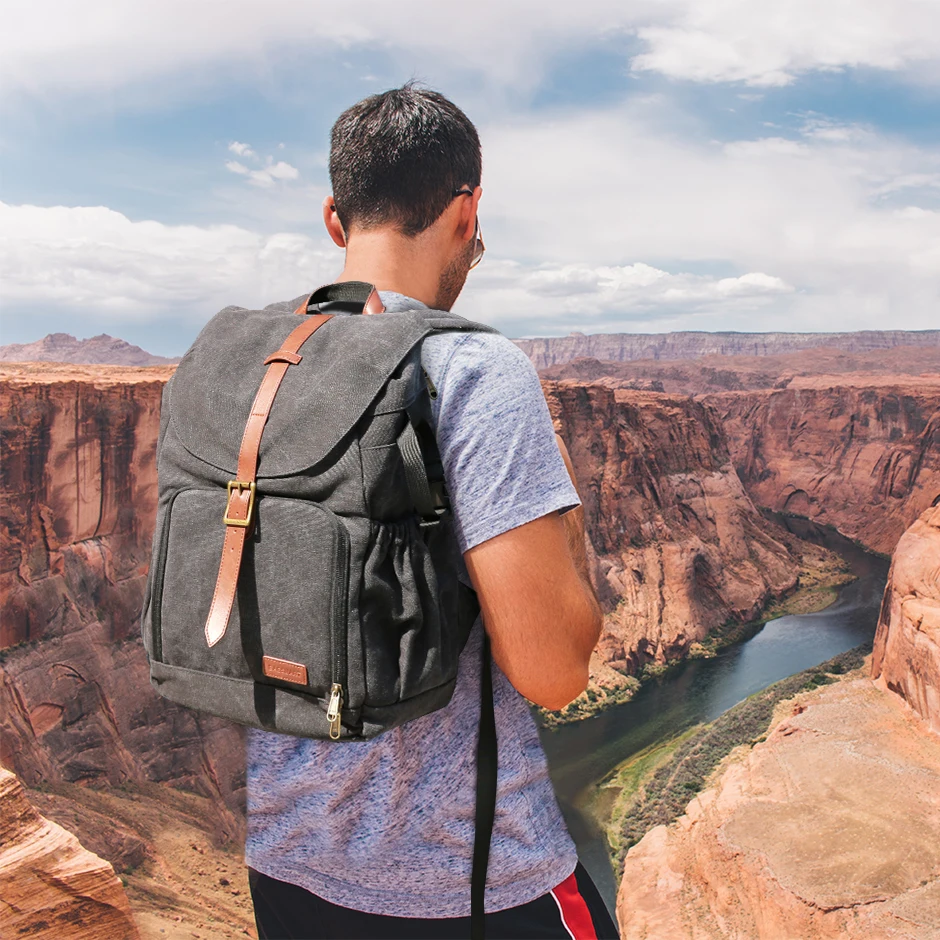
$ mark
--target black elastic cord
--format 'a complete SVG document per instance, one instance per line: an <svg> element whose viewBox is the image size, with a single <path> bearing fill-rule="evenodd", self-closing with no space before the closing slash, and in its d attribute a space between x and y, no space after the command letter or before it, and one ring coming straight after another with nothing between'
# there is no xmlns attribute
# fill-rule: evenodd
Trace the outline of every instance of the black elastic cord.
<svg viewBox="0 0 940 940"><path fill-rule="evenodd" d="M492 832L495 816L498 758L493 693L490 647L489 639L484 630L483 649L483 665L481 677L481 704L477 758L475 829L471 882L471 940L485 940L485 910L484 901L487 871Z"/></svg>

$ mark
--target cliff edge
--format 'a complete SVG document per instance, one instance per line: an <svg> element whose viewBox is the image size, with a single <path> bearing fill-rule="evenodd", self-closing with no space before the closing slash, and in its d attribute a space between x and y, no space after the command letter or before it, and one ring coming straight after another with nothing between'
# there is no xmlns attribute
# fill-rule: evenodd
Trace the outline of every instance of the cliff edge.
<svg viewBox="0 0 940 940"><path fill-rule="evenodd" d="M884 687L901 696L928 724L932 730L940 734L940 504L925 511L901 537L894 555L879 619L873 654L872 676Z"/></svg>
<svg viewBox="0 0 940 940"><path fill-rule="evenodd" d="M87 940L135 940L139 936L121 883L110 864L82 847L77 838L62 827L44 818L30 804L17 777L0 767L0 935L65 940L72 938Z"/></svg>

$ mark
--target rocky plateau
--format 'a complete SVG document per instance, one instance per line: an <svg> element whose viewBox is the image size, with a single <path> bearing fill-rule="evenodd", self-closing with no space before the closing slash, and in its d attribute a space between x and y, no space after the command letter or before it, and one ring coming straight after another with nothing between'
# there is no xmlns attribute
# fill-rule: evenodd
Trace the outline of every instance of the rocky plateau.
<svg viewBox="0 0 940 940"><path fill-rule="evenodd" d="M22 362L33 361L87 364L105 364L125 366L148 366L175 363L177 359L154 355L121 339L102 334L81 340L67 333L52 333L40 340L23 344L8 344L0 346L0 362Z"/></svg>

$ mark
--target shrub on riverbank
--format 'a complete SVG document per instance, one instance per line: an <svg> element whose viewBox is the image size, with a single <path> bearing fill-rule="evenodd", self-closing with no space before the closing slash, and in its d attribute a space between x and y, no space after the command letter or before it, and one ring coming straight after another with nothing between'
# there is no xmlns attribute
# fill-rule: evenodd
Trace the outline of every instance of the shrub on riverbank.
<svg viewBox="0 0 940 940"><path fill-rule="evenodd" d="M703 789L706 779L724 757L741 744L757 744L765 736L778 703L801 692L836 681L836 677L860 667L873 646L867 642L822 664L779 681L731 708L714 721L684 734L675 742L671 742L653 763L656 769L638 781L636 768L628 765L606 785L623 788L612 809L608 831L608 840L619 872L627 851L655 826L669 824L681 815L692 798Z"/></svg>

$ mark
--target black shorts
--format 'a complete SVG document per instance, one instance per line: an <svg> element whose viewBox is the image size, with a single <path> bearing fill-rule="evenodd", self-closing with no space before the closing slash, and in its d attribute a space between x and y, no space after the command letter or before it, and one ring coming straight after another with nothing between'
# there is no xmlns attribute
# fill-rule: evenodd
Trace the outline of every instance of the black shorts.
<svg viewBox="0 0 940 940"><path fill-rule="evenodd" d="M470 917L438 919L406 918L365 913L335 905L298 886L280 881L249 868L249 879L259 937L263 940L414 940L463 940L470 937ZM485 928L487 940L526 940L530 938L560 938L570 940L617 940L618 932L591 878L579 862L574 873L549 893L521 906L487 914Z"/></svg>

